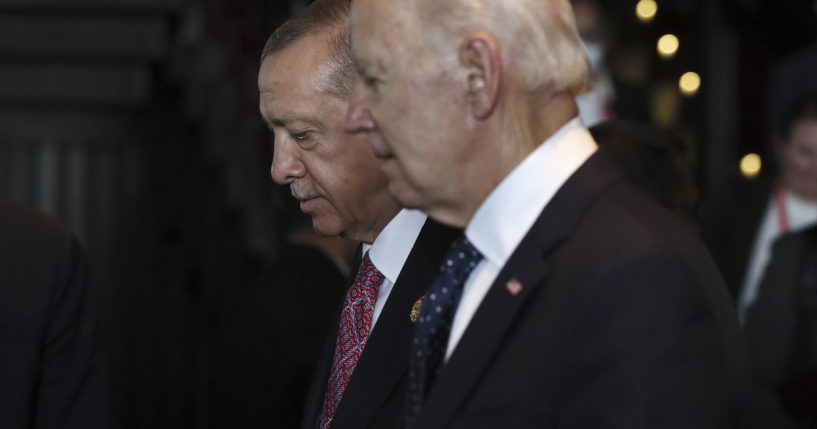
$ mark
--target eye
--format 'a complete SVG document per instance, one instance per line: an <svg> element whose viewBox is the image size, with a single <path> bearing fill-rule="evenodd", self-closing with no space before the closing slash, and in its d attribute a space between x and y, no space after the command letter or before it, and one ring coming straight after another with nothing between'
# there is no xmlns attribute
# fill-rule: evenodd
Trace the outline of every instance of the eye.
<svg viewBox="0 0 817 429"><path fill-rule="evenodd" d="M377 78L369 76L364 76L363 79L364 85L368 88L374 91L376 91L377 90L380 83L380 80Z"/></svg>
<svg viewBox="0 0 817 429"><path fill-rule="evenodd" d="M302 143L308 140L309 140L310 135L312 134L312 130L308 130L304 131L300 131L296 132L292 131L289 132L289 137L293 140L298 143Z"/></svg>
<svg viewBox="0 0 817 429"><path fill-rule="evenodd" d="M311 129L303 131L289 131L288 134L290 139L303 150L312 150L317 144L319 140L316 135L315 130Z"/></svg>
<svg viewBox="0 0 817 429"><path fill-rule="evenodd" d="M290 137L297 142L302 142L306 141L311 133L311 131L305 131L301 132L290 132Z"/></svg>

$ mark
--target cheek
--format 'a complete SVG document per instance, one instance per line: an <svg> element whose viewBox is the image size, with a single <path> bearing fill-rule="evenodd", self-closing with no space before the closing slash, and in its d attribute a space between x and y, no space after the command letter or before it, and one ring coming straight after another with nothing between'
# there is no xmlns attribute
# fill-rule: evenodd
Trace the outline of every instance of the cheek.
<svg viewBox="0 0 817 429"><path fill-rule="evenodd" d="M805 175L815 173L817 173L815 170L815 164L808 159L803 157L794 155L789 155L786 160L786 165L787 169L793 174L798 175Z"/></svg>

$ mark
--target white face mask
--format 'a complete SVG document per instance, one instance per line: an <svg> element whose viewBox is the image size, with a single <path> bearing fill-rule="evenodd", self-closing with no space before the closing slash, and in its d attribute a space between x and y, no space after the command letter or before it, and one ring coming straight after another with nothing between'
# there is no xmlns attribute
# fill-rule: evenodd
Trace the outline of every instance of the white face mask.
<svg viewBox="0 0 817 429"><path fill-rule="evenodd" d="M603 44L593 42L591 43L583 43L590 62L591 66L593 70L597 70L603 66L603 64L605 53L605 48Z"/></svg>

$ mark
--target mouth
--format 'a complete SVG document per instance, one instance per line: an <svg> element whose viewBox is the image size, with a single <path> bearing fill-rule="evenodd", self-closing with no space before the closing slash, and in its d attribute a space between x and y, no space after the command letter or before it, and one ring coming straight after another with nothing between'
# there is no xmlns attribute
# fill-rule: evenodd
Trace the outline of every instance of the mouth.
<svg viewBox="0 0 817 429"><path fill-rule="evenodd" d="M390 153L386 152L380 152L374 151L374 154L377 159L383 161L390 160L394 159L394 155Z"/></svg>
<svg viewBox="0 0 817 429"><path fill-rule="evenodd" d="M393 153L390 150L389 146L384 142L382 138L378 138L371 134L369 136L369 144L371 148L372 152L376 158L380 160L384 160L393 159L394 157Z"/></svg>
<svg viewBox="0 0 817 429"><path fill-rule="evenodd" d="M299 207L302 212L306 214L310 214L315 204L318 200L318 199L319 198L315 197L309 199L299 200L300 202Z"/></svg>

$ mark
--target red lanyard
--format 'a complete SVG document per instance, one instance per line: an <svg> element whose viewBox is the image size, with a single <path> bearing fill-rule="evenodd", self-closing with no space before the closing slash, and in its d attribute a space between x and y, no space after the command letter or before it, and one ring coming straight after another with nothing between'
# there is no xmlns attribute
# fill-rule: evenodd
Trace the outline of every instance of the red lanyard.
<svg viewBox="0 0 817 429"><path fill-rule="evenodd" d="M789 221L788 210L785 197L786 195L786 191L783 185L778 185L775 191L774 196L780 233L783 234L788 232L790 226Z"/></svg>

